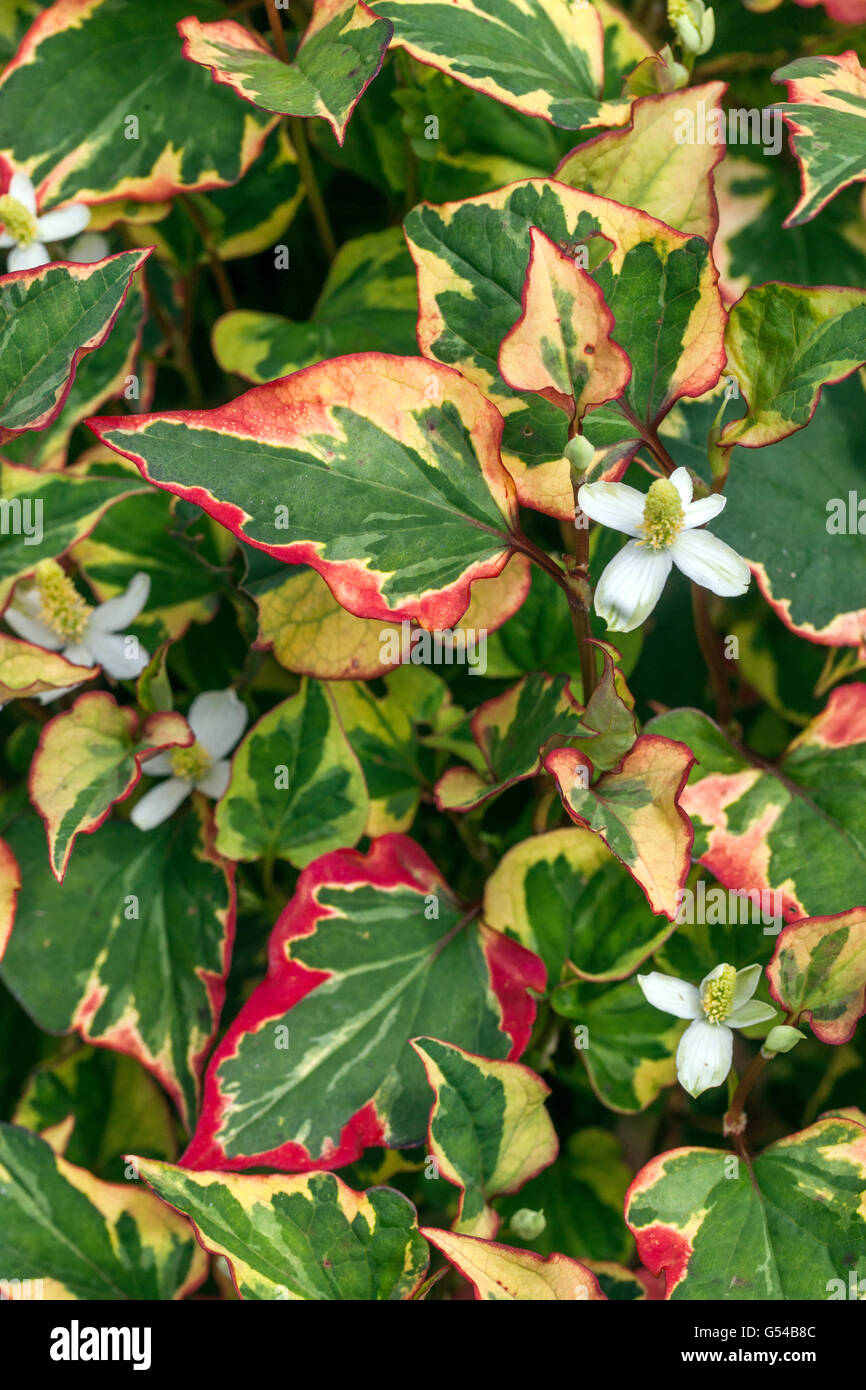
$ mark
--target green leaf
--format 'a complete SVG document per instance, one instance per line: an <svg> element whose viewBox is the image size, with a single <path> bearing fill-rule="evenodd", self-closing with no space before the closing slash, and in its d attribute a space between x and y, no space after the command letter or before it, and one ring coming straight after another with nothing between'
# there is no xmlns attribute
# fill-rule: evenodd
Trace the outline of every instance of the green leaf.
<svg viewBox="0 0 866 1390"><path fill-rule="evenodd" d="M134 461L148 479L195 502L236 535L289 563L306 563L321 572L338 602L360 617L416 618L427 628L448 628L466 612L472 580L500 574L513 547L516 507L511 480L499 460L500 416L475 388L454 373L422 359L360 353L313 366L273 384L254 388L231 404L213 410L96 419L89 424L101 440Z"/></svg>
<svg viewBox="0 0 866 1390"><path fill-rule="evenodd" d="M594 1091L605 1106L613 1111L630 1114L643 1110L654 1101L661 1090L676 1081L676 1050L683 1025L648 1004L637 984L632 980L612 987L578 983L563 988L553 996L552 1003L557 1013L574 1021L574 1043Z"/></svg>
<svg viewBox="0 0 866 1390"><path fill-rule="evenodd" d="M133 1142L153 1155L172 1160L177 1154L175 1119L168 1101L148 1073L133 1058L104 1049L82 1046L68 1056L60 1056L43 1063L32 1072L14 1114L13 1123L39 1133L60 1156L101 1176L117 1181L126 1177L124 1157Z"/></svg>
<svg viewBox="0 0 866 1390"><path fill-rule="evenodd" d="M0 441L25 429L42 429L56 418L69 395L80 358L106 342L137 269L143 264L150 252L126 252L84 265L50 264L0 277L0 340L4 346L0 359Z"/></svg>
<svg viewBox="0 0 866 1390"><path fill-rule="evenodd" d="M773 80L787 85L788 102L778 106L790 132L792 149L800 165L802 194L784 225L794 226L811 219L845 186L866 179L866 74L853 49L833 57L817 56L798 59L773 73Z"/></svg>
<svg viewBox="0 0 866 1390"><path fill-rule="evenodd" d="M601 103L604 34L601 20L592 5L575 5L563 0L423 0L376 0L375 12L394 23L393 44L404 48L419 61L435 66L456 79L526 113L571 130L598 124L617 124L627 117L628 102Z"/></svg>
<svg viewBox="0 0 866 1390"><path fill-rule="evenodd" d="M354 107L381 66L391 35L391 26L374 15L368 5L349 0L319 0L291 65L276 57L264 41L241 24L228 20L204 24L192 16L181 21L177 28L184 41L183 56L212 70L215 82L231 87L238 95L259 108L305 118L320 117L327 119L341 145Z"/></svg>
<svg viewBox="0 0 866 1390"><path fill-rule="evenodd" d="M442 1034L454 1044L493 1059L517 1057L527 1043L535 1009L526 987L543 988L542 963L524 948L472 921L422 850L404 836L389 835L376 840L368 856L345 850L322 857L302 872L293 898L278 921L270 939L268 976L247 1001L212 1056L201 1120L184 1160L189 1167L234 1169L266 1165L298 1171L346 1165L369 1146L396 1147L420 1143L428 1123L429 1093L421 1064L407 1044L411 1037Z"/></svg>
<svg viewBox="0 0 866 1390"><path fill-rule="evenodd" d="M456 1231L489 1239L496 1235L499 1219L489 1202L500 1195L519 1191L528 1179L555 1160L559 1142L544 1104L550 1088L527 1067L515 1062L490 1061L435 1038L414 1038L411 1045L421 1059L435 1096L429 1122L429 1150L437 1161L440 1174L461 1190Z"/></svg>
<svg viewBox="0 0 866 1390"><path fill-rule="evenodd" d="M228 859L249 861L264 857L285 859L302 868L323 853L354 844L365 830L369 804L362 770L340 724L334 699L327 686L305 680L298 694L273 707L245 735L233 757L230 783L216 810L217 850Z"/></svg>
<svg viewBox="0 0 866 1390"><path fill-rule="evenodd" d="M628 977L674 930L667 918L653 916L639 887L622 868L598 835L572 827L539 834L510 848L484 886L484 920L495 929L511 935L543 959L547 968L549 990L559 984L567 960L580 977L592 980L608 980Z"/></svg>
<svg viewBox="0 0 866 1390"><path fill-rule="evenodd" d="M811 289L772 283L747 290L731 311L726 332L727 370L734 375L748 406L745 416L725 424L721 441L723 448L736 444L754 448L775 443L809 423L820 398L822 385L848 375L866 360L866 290L826 288Z"/></svg>
<svg viewBox="0 0 866 1390"><path fill-rule="evenodd" d="M96 835L83 837L62 886L44 868L44 830L36 815L19 817L7 837L22 869L23 882L14 929L2 963L2 979L43 1030L58 1033L77 1031L83 1039L129 1053L143 1063L167 1089L186 1120L195 1114L199 1078L217 1026L234 927L234 897L230 874L211 848L212 831L195 810L144 834L129 823L110 821Z"/></svg>
<svg viewBox="0 0 866 1390"><path fill-rule="evenodd" d="M29 789L32 802L45 822L51 869L58 881L62 883L76 837L82 833L92 833L103 824L113 805L127 797L140 780L142 757L155 751L192 744L193 735L182 715L168 712L152 715L141 722L132 707L119 707L111 694L98 691L82 694L69 709L55 716L43 729L31 768Z"/></svg>
<svg viewBox="0 0 866 1390"><path fill-rule="evenodd" d="M43 692L66 689L95 676L100 668L79 666L68 661L61 655L10 636L0 632L0 702L33 696Z"/></svg>
<svg viewBox="0 0 866 1390"><path fill-rule="evenodd" d="M808 1015L813 1031L823 1042L837 1044L849 1041L853 1035L857 1021L866 1010L866 908L857 908L835 915L803 919L786 926L779 938L767 972L774 998L790 1013Z"/></svg>
<svg viewBox="0 0 866 1390"><path fill-rule="evenodd" d="M652 910L674 920L679 908L679 895L688 874L693 833L689 817L682 808L682 795L694 759L689 746L643 733L618 766L591 785L592 762L576 748L556 748L545 757L544 766L554 777L567 812L574 822L598 835L643 889Z"/></svg>
<svg viewBox="0 0 866 1390"><path fill-rule="evenodd" d="M390 228L347 241L339 250L308 322L299 323L278 314L252 310L234 310L220 317L213 331L213 351L222 368L259 385L313 364L357 349L361 344L366 350L411 355L416 351L417 290L414 269L400 228Z"/></svg>
<svg viewBox="0 0 866 1390"><path fill-rule="evenodd" d="M49 1145L36 1135L4 1123L0 1127L0 1263L6 1279L42 1281L42 1298L103 1301L180 1299L200 1285L207 1274L207 1260L186 1222L151 1194L128 1183L107 1183L55 1155Z"/></svg>
<svg viewBox="0 0 866 1390"><path fill-rule="evenodd" d="M135 0L90 0L84 11L79 0L57 0L36 22L0 82L8 134L0 154L29 174L37 188L38 205L73 199L96 200L128 197L153 202L179 191L234 183L261 150L267 132L277 119L252 110L213 83L209 74L184 60L175 25L188 14L188 0L150 0L145 8ZM196 0L199 19L221 18L225 10L214 0ZM51 92L51 119L44 119L46 93Z"/></svg>
<svg viewBox="0 0 866 1390"><path fill-rule="evenodd" d="M240 1298L259 1300L350 1301L409 1300L421 1284L428 1265L428 1247L419 1232L414 1208L404 1195L384 1186L357 1193L334 1174L245 1176L218 1172L194 1172L168 1164L138 1159L141 1173L159 1196L192 1220L204 1248L227 1257Z"/></svg>
<svg viewBox="0 0 866 1390"><path fill-rule="evenodd" d="M665 1271L668 1298L680 1300L772 1301L846 1299L866 1271L866 1223L863 1212L863 1192L866 1187L866 1129L850 1120L827 1119L771 1145L750 1163L719 1149L683 1148L658 1156L641 1170L627 1195L626 1218L637 1240L639 1256L654 1275Z"/></svg>
<svg viewBox="0 0 866 1390"><path fill-rule="evenodd" d="M651 721L647 729L687 742L698 758L680 802L695 824L694 855L725 887L752 896L752 921L764 920L764 932L777 934L782 920L842 912L866 901L866 799L863 788L866 747L866 685L853 683L834 689L826 706L790 746L775 768L751 762L706 715L696 710L672 711Z"/></svg>
<svg viewBox="0 0 866 1390"><path fill-rule="evenodd" d="M108 507L127 496L144 490L136 478L74 476L68 473L44 472L0 462L0 509L8 532L0 547L0 603L6 603L17 580L33 572L40 560L58 557L89 532Z"/></svg>

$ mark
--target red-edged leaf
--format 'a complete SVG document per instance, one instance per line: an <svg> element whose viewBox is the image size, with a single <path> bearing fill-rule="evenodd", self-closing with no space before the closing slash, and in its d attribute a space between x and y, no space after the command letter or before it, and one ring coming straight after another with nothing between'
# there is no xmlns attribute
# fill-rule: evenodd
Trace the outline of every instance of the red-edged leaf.
<svg viewBox="0 0 866 1390"><path fill-rule="evenodd" d="M426 1129L430 1098L423 1067L407 1043L418 1034L445 1035L451 1043L492 1058L517 1058L527 1044L536 1008L528 989L544 988L545 970L539 958L507 938L477 923L457 900L425 853L404 835L392 834L376 839L368 855L346 850L325 855L302 872L294 895L271 933L267 979L253 992L214 1053L208 1072L201 1120L183 1162L187 1167L237 1169L266 1166L293 1171L340 1167L355 1160L370 1144L394 1147L422 1142Z"/></svg>
<svg viewBox="0 0 866 1390"><path fill-rule="evenodd" d="M783 928L767 971L772 996L788 1011L808 1018L814 1033L825 1043L838 1044L850 1041L858 1021L866 1011L866 907L857 907L851 911L793 922Z"/></svg>
<svg viewBox="0 0 866 1390"><path fill-rule="evenodd" d="M594 1274L578 1261L556 1253L543 1258L533 1252L454 1232L422 1227L421 1234L444 1254L449 1261L472 1285L476 1300L501 1301L606 1301Z"/></svg>
<svg viewBox="0 0 866 1390"><path fill-rule="evenodd" d="M101 440L133 461L148 480L194 502L236 535L288 563L304 563L319 571L342 606L360 617L416 619L427 629L451 627L468 608L472 581L500 574L513 550L517 514L513 483L498 458L503 419L477 388L453 370L427 360L371 353L335 358L247 392L232 403L213 410L94 419L88 423Z"/></svg>
<svg viewBox="0 0 866 1390"><path fill-rule="evenodd" d="M20 872L14 854L5 841L0 840L0 959L2 959L14 922L17 896L21 886Z"/></svg>

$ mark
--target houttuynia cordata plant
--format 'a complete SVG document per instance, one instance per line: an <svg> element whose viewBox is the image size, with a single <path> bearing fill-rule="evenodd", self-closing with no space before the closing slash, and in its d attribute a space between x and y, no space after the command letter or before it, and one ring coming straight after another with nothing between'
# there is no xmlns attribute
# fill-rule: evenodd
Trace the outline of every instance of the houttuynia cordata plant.
<svg viewBox="0 0 866 1390"><path fill-rule="evenodd" d="M0 1296L14 1300L863 1300L866 1292L866 331L866 0L249 0L0 0L0 1095Z"/></svg>

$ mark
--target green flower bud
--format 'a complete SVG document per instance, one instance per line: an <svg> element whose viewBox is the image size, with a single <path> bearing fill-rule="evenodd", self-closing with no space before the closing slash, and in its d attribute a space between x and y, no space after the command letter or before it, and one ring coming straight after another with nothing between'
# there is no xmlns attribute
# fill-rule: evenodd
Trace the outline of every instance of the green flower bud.
<svg viewBox="0 0 866 1390"><path fill-rule="evenodd" d="M530 1241L536 1239L544 1230L546 1226L546 1221L542 1210L537 1211L530 1209L522 1208L513 1215L510 1222L510 1226L515 1235L522 1240Z"/></svg>
<svg viewBox="0 0 866 1390"><path fill-rule="evenodd" d="M576 436L566 443L564 454L570 465L573 476L580 481L592 462L595 454L595 447L586 436Z"/></svg>
<svg viewBox="0 0 866 1390"><path fill-rule="evenodd" d="M802 1031L793 1026L781 1024L773 1027L768 1034L761 1050L768 1055L773 1055L779 1053L786 1053L793 1049L805 1035Z"/></svg>

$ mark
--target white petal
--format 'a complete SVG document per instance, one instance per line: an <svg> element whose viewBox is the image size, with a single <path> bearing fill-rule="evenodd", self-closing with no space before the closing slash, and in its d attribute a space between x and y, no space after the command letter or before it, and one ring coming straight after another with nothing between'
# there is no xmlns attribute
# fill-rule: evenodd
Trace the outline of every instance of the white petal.
<svg viewBox="0 0 866 1390"><path fill-rule="evenodd" d="M727 1026L733 1028L747 1028L768 1021L776 1016L777 1010L772 1006L757 1000L749 1000L732 1012L725 1021Z"/></svg>
<svg viewBox="0 0 866 1390"><path fill-rule="evenodd" d="M50 263L50 256L46 247L37 240L24 247L20 246L14 247L9 253L7 261L7 270L11 272L38 268L43 265Z"/></svg>
<svg viewBox="0 0 866 1390"><path fill-rule="evenodd" d="M107 674L115 679L128 680L138 676L150 660L148 652L137 642L135 649L138 655L127 654L125 637L119 634L94 631L89 624L87 632L87 642L93 652L95 659L100 663Z"/></svg>
<svg viewBox="0 0 866 1390"><path fill-rule="evenodd" d="M23 612L17 603L8 608L3 616L10 627L20 636L26 640L47 650L56 651L60 650L63 644L62 639L55 634L52 629L37 619Z"/></svg>
<svg viewBox="0 0 866 1390"><path fill-rule="evenodd" d="M80 263L92 263L105 258L110 254L110 244L107 238L100 233L94 232L89 232L76 237L66 251L66 259L71 262Z"/></svg>
<svg viewBox="0 0 866 1390"><path fill-rule="evenodd" d="M633 537L641 534L646 497L636 489L621 483L599 482L583 485L578 492L578 504L583 512L593 520Z"/></svg>
<svg viewBox="0 0 866 1390"><path fill-rule="evenodd" d="M614 558L603 571L595 595L595 612L607 622L608 630L624 632L632 631L645 621L657 603L671 569L671 554L670 550L656 551L631 541Z"/></svg>
<svg viewBox="0 0 866 1390"><path fill-rule="evenodd" d="M647 975L637 975L637 981L647 1001L656 1008L675 1017L686 1019L696 1019L701 1013L700 993L694 985L671 976L655 971Z"/></svg>
<svg viewBox="0 0 866 1390"><path fill-rule="evenodd" d="M34 185L28 176L22 172L17 172L12 175L7 193L21 203L31 214L36 214L37 208Z"/></svg>
<svg viewBox="0 0 866 1390"><path fill-rule="evenodd" d="M54 689L38 693L36 698L41 704L45 705L49 704L74 691L80 689L78 685Z"/></svg>
<svg viewBox="0 0 866 1390"><path fill-rule="evenodd" d="M230 772L230 762L224 758L215 762L206 775L195 783L196 789L217 800L225 793L229 782Z"/></svg>
<svg viewBox="0 0 866 1390"><path fill-rule="evenodd" d="M131 580L124 593L98 605L90 617L90 626L92 630L103 632L121 632L138 617L146 605L149 596L151 584L150 576L144 572L137 572Z"/></svg>
<svg viewBox="0 0 866 1390"><path fill-rule="evenodd" d="M16 245L17 243L14 237L7 233L0 233L0 249L7 249Z"/></svg>
<svg viewBox="0 0 866 1390"><path fill-rule="evenodd" d="M689 503L684 509L684 526L687 530L704 525L710 521L724 509L727 499L722 494L712 494Z"/></svg>
<svg viewBox="0 0 866 1390"><path fill-rule="evenodd" d="M91 212L89 207L79 203L73 203L60 209L50 211L37 218L37 231L40 238L45 242L62 240L75 236L83 230L90 220Z"/></svg>
<svg viewBox="0 0 866 1390"><path fill-rule="evenodd" d="M89 647L83 643L70 644L63 648L62 654L67 660L76 665L87 666L93 666L97 664Z"/></svg>
<svg viewBox="0 0 866 1390"><path fill-rule="evenodd" d="M748 565L731 547L707 531L684 530L676 537L670 550L674 562L685 575L701 586L719 595L731 597L743 595L748 589L751 577Z"/></svg>
<svg viewBox="0 0 866 1390"><path fill-rule="evenodd" d="M693 494L693 486L691 477L687 468L681 466L676 468L669 477L669 481L673 484L679 494L682 503L685 510L691 503Z"/></svg>
<svg viewBox="0 0 866 1390"><path fill-rule="evenodd" d="M191 792L192 784L186 779L171 777L151 788L138 802L131 812L130 821L141 830L150 830L166 820Z"/></svg>
<svg viewBox="0 0 866 1390"><path fill-rule="evenodd" d="M760 981L763 967L759 964L754 964L737 972L731 1009L736 1010L754 995Z"/></svg>
<svg viewBox="0 0 866 1390"><path fill-rule="evenodd" d="M193 701L187 717L197 740L214 759L222 758L232 749L240 737L246 725L248 717L247 710L232 688L221 691L212 691L201 694Z"/></svg>
<svg viewBox="0 0 866 1390"><path fill-rule="evenodd" d="M709 1088L720 1085L724 1082L730 1070L732 1059L733 1034L727 1026L695 1019L681 1037L677 1052L677 1072L680 1083L691 1096L696 1097Z"/></svg>
<svg viewBox="0 0 866 1390"><path fill-rule="evenodd" d="M156 776L161 777L174 775L174 771L171 754L167 752L161 752L141 762L141 766L144 773L149 776Z"/></svg>

